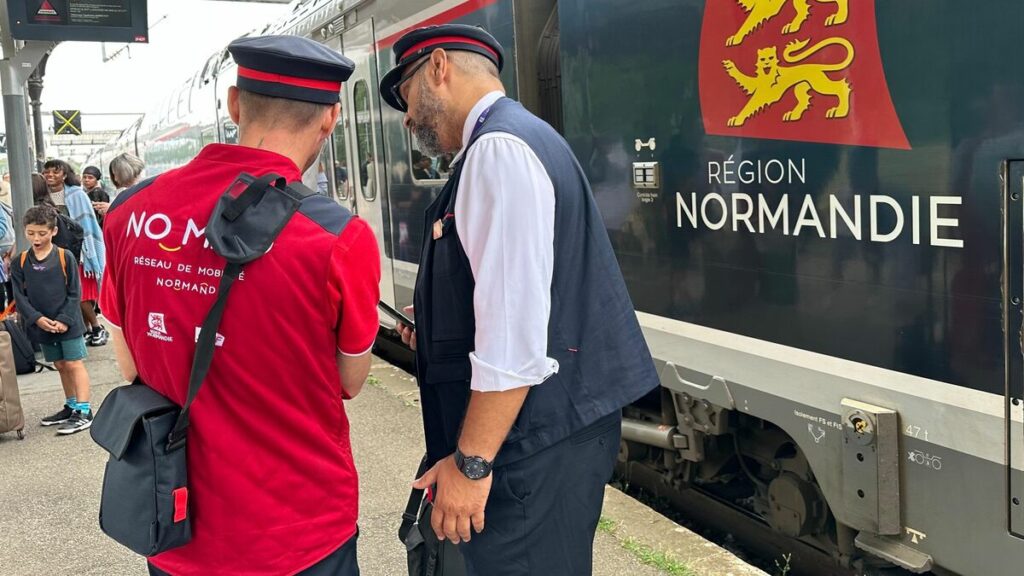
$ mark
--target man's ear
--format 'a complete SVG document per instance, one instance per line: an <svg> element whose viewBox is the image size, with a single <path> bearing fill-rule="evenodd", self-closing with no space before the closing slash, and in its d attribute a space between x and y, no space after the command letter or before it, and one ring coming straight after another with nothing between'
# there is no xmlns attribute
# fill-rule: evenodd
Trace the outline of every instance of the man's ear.
<svg viewBox="0 0 1024 576"><path fill-rule="evenodd" d="M428 73L428 81L435 86L439 86L442 82L450 77L452 68L446 50L439 48L433 51L431 55L430 71Z"/></svg>
<svg viewBox="0 0 1024 576"><path fill-rule="evenodd" d="M228 103L227 101L229 116L234 124L239 125L240 112L239 105L239 89L235 86L230 86L228 92Z"/></svg>
<svg viewBox="0 0 1024 576"><path fill-rule="evenodd" d="M327 113L324 113L321 128L321 136L329 137L337 125L341 107L340 102L332 106Z"/></svg>

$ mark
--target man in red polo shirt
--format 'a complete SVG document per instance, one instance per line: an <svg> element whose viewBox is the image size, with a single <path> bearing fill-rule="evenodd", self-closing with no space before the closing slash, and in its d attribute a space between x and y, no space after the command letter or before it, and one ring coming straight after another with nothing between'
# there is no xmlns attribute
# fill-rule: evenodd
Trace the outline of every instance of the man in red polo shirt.
<svg viewBox="0 0 1024 576"><path fill-rule="evenodd" d="M358 574L355 552L358 488L343 400L358 394L369 370L371 348L377 331L380 269L378 247L369 226L323 196L308 197L266 254L246 266L228 299L210 371L192 407L188 435L188 462L193 538L189 544L149 558L152 574ZM353 62L314 41L292 36L244 38L228 46L239 67L237 84L228 95L228 111L239 127L239 145L209 144L190 163L121 193L108 212L104 228L109 258L100 303L114 329L112 337L124 377L130 381L137 373L146 384L181 405L185 400L198 330L213 303L224 260L206 245L203 230L217 200L241 172L259 176L273 171L294 182L311 166L338 121L340 84L352 74Z"/></svg>

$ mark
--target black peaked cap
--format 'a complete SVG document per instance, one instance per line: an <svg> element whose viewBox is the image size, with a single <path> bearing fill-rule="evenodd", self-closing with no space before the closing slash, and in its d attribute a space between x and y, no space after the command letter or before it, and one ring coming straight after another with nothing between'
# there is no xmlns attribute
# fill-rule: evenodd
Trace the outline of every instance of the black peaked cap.
<svg viewBox="0 0 1024 576"><path fill-rule="evenodd" d="M392 107L403 112L407 111L407 105L396 92L395 88L407 67L437 49L470 51L486 57L494 63L500 72L503 68L504 58L502 46L491 34L479 27L461 24L445 24L420 28L409 32L400 38L393 46L395 65L382 79L380 85L380 93L385 102Z"/></svg>
<svg viewBox="0 0 1024 576"><path fill-rule="evenodd" d="M310 39L297 36L260 36L240 38L229 44L228 49L238 67L237 88L262 95L323 104L337 104L342 83L350 77L355 67L353 62L338 52Z"/></svg>

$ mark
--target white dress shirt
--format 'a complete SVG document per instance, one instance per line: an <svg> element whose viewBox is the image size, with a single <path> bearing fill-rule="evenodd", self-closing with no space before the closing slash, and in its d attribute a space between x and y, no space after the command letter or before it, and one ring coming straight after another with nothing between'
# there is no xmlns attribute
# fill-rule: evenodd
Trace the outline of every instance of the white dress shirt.
<svg viewBox="0 0 1024 576"><path fill-rule="evenodd" d="M494 132L482 135L467 153L465 147L481 114L505 94L495 91L484 96L472 109L464 124L463 147L455 159L465 156L455 207L455 224L474 277L475 351L470 354L472 369L471 389L477 391L502 391L539 384L558 371L558 363L547 354L554 252L554 223L555 201L553 184L540 160L522 139L505 132Z"/></svg>

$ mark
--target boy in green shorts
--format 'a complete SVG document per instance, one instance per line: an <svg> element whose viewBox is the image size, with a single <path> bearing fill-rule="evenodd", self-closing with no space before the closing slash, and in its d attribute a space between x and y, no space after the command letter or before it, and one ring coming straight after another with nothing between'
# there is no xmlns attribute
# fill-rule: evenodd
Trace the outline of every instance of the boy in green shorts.
<svg viewBox="0 0 1024 576"><path fill-rule="evenodd" d="M84 329L80 308L81 289L77 262L71 253L54 245L52 241L57 232L57 212L52 206L38 206L27 210L24 219L25 235L32 248L12 259L10 266L17 311L24 320L30 338L41 345L46 360L53 363L60 376L66 399L65 406L58 412L41 420L43 426L60 424L57 434L71 434L90 428L93 418L89 401L89 377L83 361L86 356Z"/></svg>

